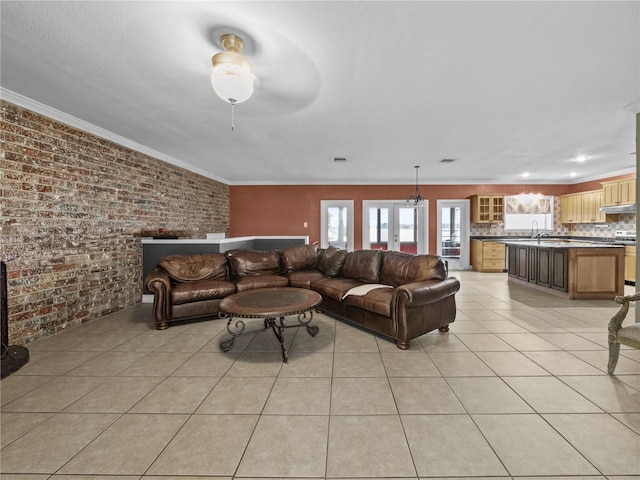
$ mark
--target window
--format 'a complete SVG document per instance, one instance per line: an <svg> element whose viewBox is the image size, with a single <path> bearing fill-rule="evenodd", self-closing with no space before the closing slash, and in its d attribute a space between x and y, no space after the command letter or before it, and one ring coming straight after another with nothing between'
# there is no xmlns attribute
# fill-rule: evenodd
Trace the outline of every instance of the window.
<svg viewBox="0 0 640 480"><path fill-rule="evenodd" d="M554 197L535 194L522 194L518 195L505 197L504 230L523 230L530 231L534 230L543 231L550 231L554 229L553 214L553 203Z"/></svg>
<svg viewBox="0 0 640 480"><path fill-rule="evenodd" d="M350 250L353 250L354 243L353 238L353 200L321 200L321 248L325 248L332 246Z"/></svg>

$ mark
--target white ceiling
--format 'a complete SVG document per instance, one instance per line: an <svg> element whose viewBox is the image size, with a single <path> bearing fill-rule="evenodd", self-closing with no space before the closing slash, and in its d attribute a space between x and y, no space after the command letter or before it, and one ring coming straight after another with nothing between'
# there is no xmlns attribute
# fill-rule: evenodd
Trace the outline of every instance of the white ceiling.
<svg viewBox="0 0 640 480"><path fill-rule="evenodd" d="M1 1L1 82L3 98L59 118L230 184L350 184L413 183L416 165L420 165L420 183L571 183L635 171L635 114L640 108L640 1L583 2L579 1L446 2L442 1L175 2L85 1L16 2ZM220 51L219 36L224 33L241 33L245 38L245 56L254 64L257 83L253 97L236 108L235 131L230 131L231 107L216 96L210 85L211 56ZM333 156L348 157L345 163L332 163ZM458 160L451 164L439 163L444 157ZM585 162L574 161L583 154Z"/></svg>

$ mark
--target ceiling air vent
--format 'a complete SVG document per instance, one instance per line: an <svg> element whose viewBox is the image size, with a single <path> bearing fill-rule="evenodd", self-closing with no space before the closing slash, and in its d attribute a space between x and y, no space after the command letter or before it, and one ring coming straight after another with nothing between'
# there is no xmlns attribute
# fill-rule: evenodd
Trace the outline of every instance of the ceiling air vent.
<svg viewBox="0 0 640 480"><path fill-rule="evenodd" d="M448 164L452 163L456 161L456 159L450 158L445 158L441 160L440 159L440 163Z"/></svg>
<svg viewBox="0 0 640 480"><path fill-rule="evenodd" d="M332 161L335 162L346 162L347 160L347 158L345 157L333 157Z"/></svg>

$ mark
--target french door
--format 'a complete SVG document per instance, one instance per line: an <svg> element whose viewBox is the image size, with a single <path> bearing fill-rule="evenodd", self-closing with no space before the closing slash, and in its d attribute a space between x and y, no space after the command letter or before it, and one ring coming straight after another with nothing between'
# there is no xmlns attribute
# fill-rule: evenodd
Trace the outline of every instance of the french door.
<svg viewBox="0 0 640 480"><path fill-rule="evenodd" d="M400 251L408 253L428 253L428 205L418 208L406 206L404 201L363 201L363 248Z"/></svg>
<svg viewBox="0 0 640 480"><path fill-rule="evenodd" d="M470 226L469 207L469 200L437 200L437 249L436 253L446 259L449 266L449 270L462 270L470 268L469 261L469 230Z"/></svg>

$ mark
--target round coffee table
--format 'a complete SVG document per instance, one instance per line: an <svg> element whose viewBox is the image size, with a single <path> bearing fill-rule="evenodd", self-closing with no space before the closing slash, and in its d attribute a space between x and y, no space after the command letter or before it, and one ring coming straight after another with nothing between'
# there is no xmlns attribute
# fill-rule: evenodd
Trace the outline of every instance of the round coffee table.
<svg viewBox="0 0 640 480"><path fill-rule="evenodd" d="M308 289L288 287L274 287L249 290L231 295L222 300L220 304L220 309L223 315L228 316L227 330L231 337L221 341L220 345L223 351L228 352L233 346L237 337L265 331L271 328L281 345L283 362L288 362L288 354L284 344L283 329L288 328L297 328L304 326L311 336L315 336L319 330L318 326L310 324L313 319L313 310L322 302L322 297L318 293ZM264 318L263 327L255 330L245 331L246 325L244 321L237 318ZM297 323L286 325L285 317L297 314Z"/></svg>

